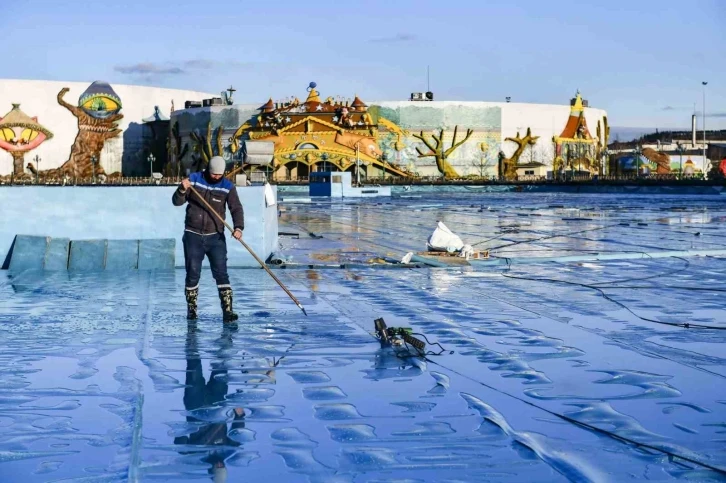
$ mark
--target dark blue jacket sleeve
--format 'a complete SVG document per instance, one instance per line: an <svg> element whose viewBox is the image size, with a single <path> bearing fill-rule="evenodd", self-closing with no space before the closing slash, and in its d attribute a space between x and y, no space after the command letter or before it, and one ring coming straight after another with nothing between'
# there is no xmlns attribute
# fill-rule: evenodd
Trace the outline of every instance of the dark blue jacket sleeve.
<svg viewBox="0 0 726 483"><path fill-rule="evenodd" d="M174 193L172 197L172 203L176 206L180 206L187 202L188 197L191 190L182 191L184 190L181 184Z"/></svg>
<svg viewBox="0 0 726 483"><path fill-rule="evenodd" d="M233 184L230 189L227 202L232 216L234 228L237 229L244 230L244 216L243 207L240 200L235 186Z"/></svg>

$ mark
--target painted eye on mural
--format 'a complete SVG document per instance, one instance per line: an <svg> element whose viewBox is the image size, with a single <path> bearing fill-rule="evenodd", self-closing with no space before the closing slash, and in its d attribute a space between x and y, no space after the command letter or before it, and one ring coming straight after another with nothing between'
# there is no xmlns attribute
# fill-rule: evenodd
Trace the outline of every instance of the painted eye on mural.
<svg viewBox="0 0 726 483"><path fill-rule="evenodd" d="M20 139L27 143L34 140L38 136L39 132L35 130L27 128L23 130Z"/></svg>
<svg viewBox="0 0 726 483"><path fill-rule="evenodd" d="M0 140L7 142L13 141L15 138L15 134L13 130L9 128L0 128Z"/></svg>
<svg viewBox="0 0 726 483"><path fill-rule="evenodd" d="M116 113L120 110L120 104L111 98L103 96L94 96L84 102L81 107L90 115L96 117L106 117Z"/></svg>
<svg viewBox="0 0 726 483"><path fill-rule="evenodd" d="M104 119L116 114L120 111L122 107L121 100L113 89L108 83L100 81L96 81L89 86L84 93L80 96L78 105L90 116L99 119Z"/></svg>

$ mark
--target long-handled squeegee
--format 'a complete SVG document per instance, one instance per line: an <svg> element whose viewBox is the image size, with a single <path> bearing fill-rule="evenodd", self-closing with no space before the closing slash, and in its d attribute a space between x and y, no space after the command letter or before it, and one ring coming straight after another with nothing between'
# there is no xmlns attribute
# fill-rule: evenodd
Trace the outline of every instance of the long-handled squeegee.
<svg viewBox="0 0 726 483"><path fill-rule="evenodd" d="M298 300L272 272L266 265L254 252L241 237L238 241L239 241L276 282L302 311L307 316L306 310ZM198 197L208 210L210 212L214 215L234 234L234 230L212 207L194 188L193 186L190 186L191 191Z"/></svg>

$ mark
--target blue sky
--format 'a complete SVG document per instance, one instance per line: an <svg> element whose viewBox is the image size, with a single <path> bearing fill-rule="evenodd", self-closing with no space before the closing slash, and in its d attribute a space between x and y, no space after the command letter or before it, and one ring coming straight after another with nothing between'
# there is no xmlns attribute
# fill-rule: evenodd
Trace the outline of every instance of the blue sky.
<svg viewBox="0 0 726 483"><path fill-rule="evenodd" d="M611 126L688 128L694 107L702 109L702 81L708 81L706 107L708 128L726 128L726 0L600 0L485 0L461 2L398 0L354 2L319 0L314 2L247 0L85 2L48 0L12 0L3 3L0 25L4 40L4 62L0 63L0 78L18 78L139 84L217 92L234 84L237 102L264 102L270 97L304 96L307 83L316 81L323 95L361 96L364 100L404 100L413 91L426 90L426 65L431 68L431 88L438 100L497 101L511 95L513 102L566 103L578 88L594 107L608 109Z"/></svg>

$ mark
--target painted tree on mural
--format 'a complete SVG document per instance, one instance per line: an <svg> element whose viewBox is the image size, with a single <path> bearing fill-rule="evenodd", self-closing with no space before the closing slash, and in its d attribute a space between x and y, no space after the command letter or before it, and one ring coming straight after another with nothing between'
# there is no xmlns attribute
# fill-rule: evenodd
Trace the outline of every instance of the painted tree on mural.
<svg viewBox="0 0 726 483"><path fill-rule="evenodd" d="M191 131L190 136L194 144L192 148L194 162L192 166L193 171L200 171L204 170L212 157L223 154L222 132L223 128L220 126L212 132L211 122L208 122L206 135L202 135L198 130ZM216 139L215 146L212 145L213 139Z"/></svg>
<svg viewBox="0 0 726 483"><path fill-rule="evenodd" d="M605 151L607 147L610 134L610 128L608 124L607 116L604 116L602 120L602 129L601 126L601 122L599 121L597 122L596 131L598 147L597 149L596 160L595 164L598 172L602 174L602 160Z"/></svg>
<svg viewBox="0 0 726 483"><path fill-rule="evenodd" d="M99 163L101 152L106 141L116 137L122 132L118 127L118 123L124 116L119 113L121 106L119 98L107 83L97 81L93 83L79 99L79 106L71 105L64 100L64 96L71 89L63 87L57 96L57 101L77 118L79 130L71 149L70 158L60 168L46 172L48 175L54 173L79 177L88 177L105 173Z"/></svg>
<svg viewBox="0 0 726 483"><path fill-rule="evenodd" d="M474 168L475 176L484 177L487 173L491 165L487 157L487 153L489 149L489 144L486 142L481 142L479 145L479 151L478 155L475 159L471 161L471 166Z"/></svg>
<svg viewBox="0 0 726 483"><path fill-rule="evenodd" d="M520 158L528 146L534 146L539 138L539 136L532 136L530 128L527 128L526 135L522 138L517 131L515 138L508 137L504 140L516 143L518 147L512 155L508 159L501 152L500 157L500 174L507 180L514 180L517 176L517 165Z"/></svg>
<svg viewBox="0 0 726 483"><path fill-rule="evenodd" d="M522 155L519 160L520 163L541 163L545 165L551 165L552 159L552 151L547 146L537 143L537 144L529 146Z"/></svg>
<svg viewBox="0 0 726 483"><path fill-rule="evenodd" d="M472 160L470 164L476 176L481 177L486 176L488 172L491 167L491 164L487 158L483 155L479 155L475 160Z"/></svg>
<svg viewBox="0 0 726 483"><path fill-rule="evenodd" d="M469 139L474 131L469 128L463 140L456 142L458 126L455 126L453 136L451 148L444 149L444 129L441 129L439 135L430 134L434 144L427 140L422 130L419 134L411 134L416 138L423 142L430 151L426 153L422 152L417 146L416 149L419 158L430 157L434 157L438 168L445 178L456 178L460 176L447 160L451 155L457 149Z"/></svg>

